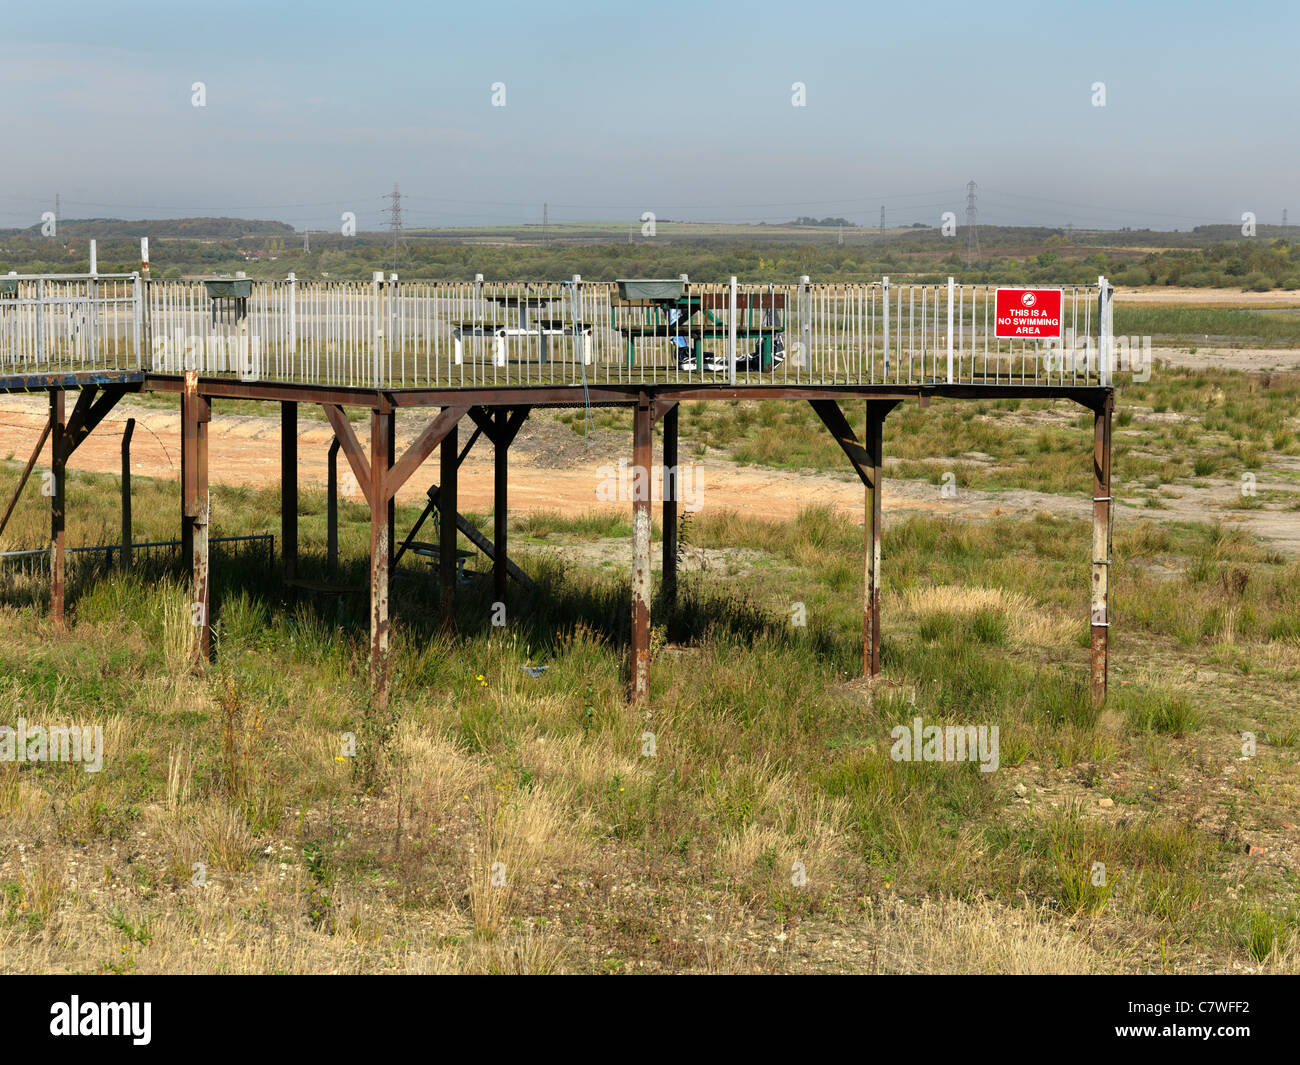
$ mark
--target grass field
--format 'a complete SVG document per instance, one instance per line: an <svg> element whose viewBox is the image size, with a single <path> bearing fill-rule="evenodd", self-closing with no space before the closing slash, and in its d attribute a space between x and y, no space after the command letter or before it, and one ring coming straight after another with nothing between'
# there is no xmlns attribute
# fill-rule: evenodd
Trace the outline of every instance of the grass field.
<svg viewBox="0 0 1300 1065"><path fill-rule="evenodd" d="M1236 514L1300 521L1300 374L1157 368L1148 382L1121 385L1114 424L1115 497L1139 510L1116 522L1110 700L1097 708L1088 694L1088 525L1065 517L895 517L884 532L883 678L861 680L862 527L814 500L791 522L711 508L682 520L682 584L676 609L654 603L652 693L644 711L627 708L629 514L534 512L511 517L514 553L539 589L511 592L506 629L492 627L490 581L477 576L462 591L456 637L439 631L436 583L423 563L407 558L394 582L393 700L385 711L372 708L366 682L368 509L344 499L340 513L341 595L289 602L263 556L236 553L214 558L215 659L193 668L185 577L172 563L144 560L131 575L72 563L67 633L52 631L41 574L0 577L0 721L103 726L104 768L0 761L0 971L155 972L1100 972L1299 971L1300 559L1232 521ZM941 402L895 409L884 431L890 483L937 486L948 472L963 491L1087 500L1092 416L1063 401ZM685 404L681 422L684 455L781 471L844 471L842 453L803 404ZM1116 310L1116 329L1194 340L1196 331L1265 346L1293 344L1296 316L1259 308L1198 310L1156 304ZM936 726L998 726L998 765L896 760L893 730L918 718ZM118 536L117 478L77 472L70 480L69 543L108 543ZM277 490L214 485L217 536L279 532ZM164 541L175 534L176 484L135 478L135 539ZM325 498L307 490L299 498L303 574L324 578ZM31 488L6 534L8 544L43 544L49 519ZM630 437L626 411L593 412L604 441ZM1250 476L1259 489L1209 510L1203 499ZM583 433L582 412L534 412ZM0 495L7 497L20 467L0 462ZM218 412L262 414L257 404L228 402Z"/></svg>
<svg viewBox="0 0 1300 1065"><path fill-rule="evenodd" d="M188 664L187 592L166 566L128 576L73 572L69 633L50 632L43 581L11 582L0 615L0 718L103 724L105 769L93 775L74 765L0 764L0 969L127 971L1294 971L1298 968L1296 684L1300 683L1300 564L1220 525L1129 523L1117 527L1112 699L1098 710L1087 696L1087 527L1064 519L966 521L915 517L885 535L884 680L866 683L860 673L861 528L814 506L787 524L705 511L684 526L685 552L739 547L745 564L686 572L677 611L656 611L652 697L644 713L625 707L628 583L603 571L530 554L528 544L595 543L626 559L626 518L534 516L515 522L520 563L540 580L536 595L511 599L509 629L492 629L488 588L476 581L462 595L459 637L439 636L429 573L413 566L395 584L394 701L384 714L368 707L364 599L285 605L260 560L230 559L215 568L216 659L198 674ZM1187 375L1126 392L1124 411L1159 405L1197 411L1217 388L1216 431L1266 443L1288 423L1247 379ZM918 715L931 723L1000 726L1000 768L893 760L890 730ZM225 535L276 528L277 493L216 487L213 502ZM113 478L75 477L76 539L111 541L117 513ZM137 537L169 536L175 485L136 483ZM341 582L364 586L366 510L343 504ZM306 570L323 565L323 499L305 493L300 502ZM761 447L765 409L737 408L717 423L726 443ZM1180 477L1182 443L1157 426L1143 444ZM1009 447L995 409L972 444L993 452ZM18 537L41 542L41 508L25 507ZM970 421L956 410L929 429L931 443ZM1257 737L1255 757L1242 758L1243 731ZM893 448L918 427L899 422Z"/></svg>

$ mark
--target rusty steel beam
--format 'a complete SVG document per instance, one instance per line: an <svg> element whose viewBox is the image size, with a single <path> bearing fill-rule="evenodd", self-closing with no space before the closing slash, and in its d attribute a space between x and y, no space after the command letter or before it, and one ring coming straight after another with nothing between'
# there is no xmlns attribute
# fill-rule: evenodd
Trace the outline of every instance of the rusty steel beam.
<svg viewBox="0 0 1300 1065"><path fill-rule="evenodd" d="M123 386L106 387L97 397L94 388L83 388L68 420L64 437L62 460L65 464L76 449L100 423L108 412L114 407L127 391Z"/></svg>
<svg viewBox="0 0 1300 1065"><path fill-rule="evenodd" d="M1092 560L1091 573L1091 694L1098 705L1105 700L1108 686L1108 636L1110 624L1109 596L1112 559L1111 542L1113 503L1111 488L1111 436L1113 405L1113 392L1108 392L1103 403L1094 411Z"/></svg>
<svg viewBox="0 0 1300 1065"><path fill-rule="evenodd" d="M458 446L457 442L459 414L451 422L440 442L439 525L439 564L441 624L445 632L454 632L456 619L457 579L456 554L457 544Z"/></svg>
<svg viewBox="0 0 1300 1065"><path fill-rule="evenodd" d="M367 480L373 489L368 495L371 531L370 554L370 594L371 640L370 672L372 699L377 708L387 706L388 698L389 598L389 557L386 484L389 448L387 438L391 423L386 411L374 409L371 416L370 469Z"/></svg>
<svg viewBox="0 0 1300 1065"><path fill-rule="evenodd" d="M12 514L23 489L51 431L51 421L47 419L37 443L27 462L16 486L3 516L0 520L0 534L2 534Z"/></svg>
<svg viewBox="0 0 1300 1065"><path fill-rule="evenodd" d="M648 395L643 394L634 412L633 425L633 455L632 476L633 514L631 694L634 703L644 702L649 696L650 643L650 606L652 591L650 474L653 462L651 401Z"/></svg>
<svg viewBox="0 0 1300 1065"><path fill-rule="evenodd" d="M678 499L680 480L678 469L678 405L674 404L662 413L663 444L662 533L662 561L661 596L665 609L670 617L675 606L677 590L678 516Z"/></svg>
<svg viewBox="0 0 1300 1065"><path fill-rule="evenodd" d="M195 630L194 650L199 660L205 662L210 659L211 643L209 549L210 505L208 467L208 425L211 419L210 400L198 393L197 374L187 374L186 391L182 393L183 519L183 531L191 566L191 623Z"/></svg>
<svg viewBox="0 0 1300 1065"><path fill-rule="evenodd" d="M368 503L372 501L373 494L371 488L371 467L353 429L342 408L335 404L323 404L323 410L348 461L363 497Z"/></svg>
<svg viewBox="0 0 1300 1065"><path fill-rule="evenodd" d="M297 438L298 408L297 402L281 401L281 532L282 554L285 582L293 582L297 577L298 545L298 442Z"/></svg>
<svg viewBox="0 0 1300 1065"><path fill-rule="evenodd" d="M372 408L385 403L396 408L438 406L635 406L641 393L668 400L803 399L927 399L933 396L959 398L1066 398L1092 408L1106 390L1103 386L979 384L947 383L870 385L780 384L742 385L688 383L603 384L583 390L582 385L506 386L491 388L421 388L385 390L334 387L282 382L245 382L224 378L202 378L199 391L208 396L272 401L283 400ZM148 374L141 387L150 391L181 392L182 380L178 375Z"/></svg>
<svg viewBox="0 0 1300 1065"><path fill-rule="evenodd" d="M56 630L62 630L64 623L66 563L65 546L65 469L61 457L64 453L65 415L65 392L59 388L50 391L51 461L51 619Z"/></svg>
<svg viewBox="0 0 1300 1065"><path fill-rule="evenodd" d="M809 404L849 459L864 485L870 487L872 480L872 460L868 451L858 440L837 402L833 400L810 400ZM870 400L867 411L871 409Z"/></svg>
<svg viewBox="0 0 1300 1065"><path fill-rule="evenodd" d="M866 448L869 479L865 489L864 523L865 527L865 568L863 618L863 675L875 676L880 674L881 627L880 620L882 510L883 430L884 419L895 403L869 401L866 405Z"/></svg>
<svg viewBox="0 0 1300 1065"><path fill-rule="evenodd" d="M122 542L119 560L120 569L126 570L131 568L133 561L133 533L131 487L130 451L135 422L135 418L129 418L126 423L121 442L121 534Z"/></svg>

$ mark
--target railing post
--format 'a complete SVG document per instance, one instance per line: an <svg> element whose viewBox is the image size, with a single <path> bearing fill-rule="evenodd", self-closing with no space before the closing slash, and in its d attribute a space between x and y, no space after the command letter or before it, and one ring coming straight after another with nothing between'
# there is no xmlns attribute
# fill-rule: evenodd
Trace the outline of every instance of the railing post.
<svg viewBox="0 0 1300 1065"><path fill-rule="evenodd" d="M729 383L734 385L736 381L737 335L737 277L733 275L730 280L729 329Z"/></svg>
<svg viewBox="0 0 1300 1065"><path fill-rule="evenodd" d="M947 381L950 385L954 379L954 343L953 320L954 278L950 276L947 281Z"/></svg>
<svg viewBox="0 0 1300 1065"><path fill-rule="evenodd" d="M142 367L142 334L144 314L144 292L143 283L138 273L133 278L133 324L132 331L137 370ZM149 358L148 369L152 370L152 357Z"/></svg>
<svg viewBox="0 0 1300 1065"><path fill-rule="evenodd" d="M36 287L37 305L35 309L36 319L37 367L41 369L45 369L46 344L44 326L44 279L38 277Z"/></svg>
<svg viewBox="0 0 1300 1065"><path fill-rule="evenodd" d="M810 279L808 275L801 275L799 282L799 299L798 310L800 325L800 360L795 363L797 371L807 367L811 374L811 316L809 312L808 299L809 294L808 289Z"/></svg>
<svg viewBox="0 0 1300 1065"><path fill-rule="evenodd" d="M381 386L380 369L380 354L383 331L380 306L381 294L381 288L384 276L383 271L375 271L372 275L372 310L373 314L372 343L373 350L372 363L372 386L377 388Z"/></svg>
<svg viewBox="0 0 1300 1065"><path fill-rule="evenodd" d="M1104 387L1109 387L1111 380L1111 355L1113 327L1113 291L1105 276L1098 276L1098 338L1097 347L1100 384Z"/></svg>
<svg viewBox="0 0 1300 1065"><path fill-rule="evenodd" d="M290 361L296 356L297 340L296 276L293 271L287 275L288 285L288 334L288 354Z"/></svg>
<svg viewBox="0 0 1300 1065"><path fill-rule="evenodd" d="M883 343L884 379L888 381L889 369L890 341L890 285L889 278L886 274L882 279L883 325Z"/></svg>

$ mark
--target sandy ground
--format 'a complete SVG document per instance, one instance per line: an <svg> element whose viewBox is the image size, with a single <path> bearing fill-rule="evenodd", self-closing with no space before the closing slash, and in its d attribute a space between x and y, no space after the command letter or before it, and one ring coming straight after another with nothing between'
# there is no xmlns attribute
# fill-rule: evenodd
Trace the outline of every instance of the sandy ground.
<svg viewBox="0 0 1300 1065"><path fill-rule="evenodd" d="M600 432L589 445L569 427L539 417L526 421L511 451L510 514L550 511L573 517L595 510L625 510L629 503L603 501L597 494L615 473L620 459L630 459L629 433ZM700 510L732 510L764 518L789 519L810 504L830 505L861 524L865 493L854 475L738 466L719 458L700 464L694 481ZM180 414L123 401L73 455L72 468L116 474L120 467L120 436L126 418L137 418L131 462L134 474L166 479L179 477ZM886 524L908 513L950 514L974 519L1044 513L1086 519L1090 514L1090 500L1019 490L992 493L961 488L955 497L943 497L938 486L923 482L887 479L883 503ZM1166 509L1154 510L1116 503L1116 520L1191 521L1214 519L1241 526L1274 542L1279 550L1300 556L1300 513L1286 509L1233 510L1230 505L1240 500L1239 481L1208 481L1208 487L1178 486L1179 498L1164 500ZM210 476L214 483L266 486L280 482L278 416L222 415L217 409L209 430ZM0 456L24 461L44 424L47 407L43 396L11 395L0 400ZM492 508L492 448L481 436L460 470L460 510L484 513ZM331 432L324 420L299 421L299 484L324 486ZM436 455L399 492L399 501L419 504L437 475ZM398 455L424 424L422 417L399 415ZM340 455L340 477L347 478L347 463ZM461 428L462 447L470 430ZM1116 484L1117 498L1124 495L1122 484ZM364 444L365 426L357 427Z"/></svg>
<svg viewBox="0 0 1300 1065"><path fill-rule="evenodd" d="M1115 293L1116 304L1143 304L1194 305L1201 307L1230 308L1245 309L1254 307L1263 308L1300 307L1300 291L1274 289L1266 292L1244 292L1238 289L1152 286L1144 288L1116 288Z"/></svg>

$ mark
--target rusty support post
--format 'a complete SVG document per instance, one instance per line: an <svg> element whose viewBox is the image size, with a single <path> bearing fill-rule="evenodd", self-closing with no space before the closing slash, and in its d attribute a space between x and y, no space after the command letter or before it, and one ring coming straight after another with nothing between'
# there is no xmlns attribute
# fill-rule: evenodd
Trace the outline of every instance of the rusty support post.
<svg viewBox="0 0 1300 1065"><path fill-rule="evenodd" d="M632 634L632 698L635 703L642 703L649 695L650 638L650 606L652 591L651 552L651 505L650 476L653 460L652 433L652 413L649 398L643 393L634 412L633 435L633 460L631 483L633 501Z"/></svg>
<svg viewBox="0 0 1300 1065"><path fill-rule="evenodd" d="M666 613L670 617L675 607L677 590L678 516L678 499L681 481L678 469L678 405L674 404L663 413L662 553L661 597Z"/></svg>
<svg viewBox="0 0 1300 1065"><path fill-rule="evenodd" d="M282 401L281 405L282 521L281 541L285 581L290 582L296 579L298 548L298 461L297 438L298 406L296 402Z"/></svg>
<svg viewBox="0 0 1300 1065"><path fill-rule="evenodd" d="M507 434L508 409L498 407L493 415L495 428L494 451L493 583L495 603L505 604L507 584L508 456L509 441Z"/></svg>
<svg viewBox="0 0 1300 1065"><path fill-rule="evenodd" d="M195 629L195 651L201 662L210 659L211 638L209 559L209 530L210 508L208 476L208 424L211 417L210 400L198 394L198 372L190 371L185 374L185 390L182 394L183 520L183 539L188 545L191 570L191 623Z"/></svg>
<svg viewBox="0 0 1300 1065"><path fill-rule="evenodd" d="M393 571L395 560L396 507L395 490L388 500L387 507L389 558L389 571ZM387 458L388 469L392 469L396 461L396 410L387 415L389 422L387 430L388 451Z"/></svg>
<svg viewBox="0 0 1300 1065"><path fill-rule="evenodd" d="M453 425L440 442L439 527L439 558L441 619L444 629L449 632L455 629L457 585L457 534L458 426Z"/></svg>
<svg viewBox="0 0 1300 1065"><path fill-rule="evenodd" d="M331 443L328 454L327 491L327 572L332 575L337 571L338 546L338 465L337 460L340 444L337 436Z"/></svg>
<svg viewBox="0 0 1300 1065"><path fill-rule="evenodd" d="M180 555L182 560L192 558L192 547L191 528L186 515L186 487L189 477L188 464L190 460L184 437L185 431L185 387L183 383L181 395L181 420L182 436L180 452L180 538L181 542Z"/></svg>
<svg viewBox="0 0 1300 1065"><path fill-rule="evenodd" d="M1091 587L1091 690L1094 701L1099 704L1105 700L1108 684L1108 638L1110 623L1109 598L1111 559L1111 532L1113 505L1111 493L1111 433L1114 392L1108 391L1102 403L1094 412L1094 437L1093 464L1094 470Z"/></svg>
<svg viewBox="0 0 1300 1065"><path fill-rule="evenodd" d="M369 495L371 534L371 586L370 593L371 621L371 686L374 705L381 707L386 706L388 698L389 590L389 552L386 490L389 448L387 438L391 423L387 411L373 410L371 420L371 448L369 478Z"/></svg>
<svg viewBox="0 0 1300 1065"><path fill-rule="evenodd" d="M883 426L885 416L892 405L866 401L865 444L869 481L865 489L864 523L865 529L865 569L863 615L863 675L874 676L880 674L880 610L882 506Z"/></svg>
<svg viewBox="0 0 1300 1065"><path fill-rule="evenodd" d="M135 422L135 418L128 418L121 442L121 546L119 565L124 570L130 569L133 562L133 532L131 486L130 450Z"/></svg>
<svg viewBox="0 0 1300 1065"><path fill-rule="evenodd" d="M51 481L49 493L51 500L51 619L56 629L62 629L64 622L66 563L64 534L65 512L65 469L63 455L65 444L65 392L56 388L50 392L51 460Z"/></svg>

